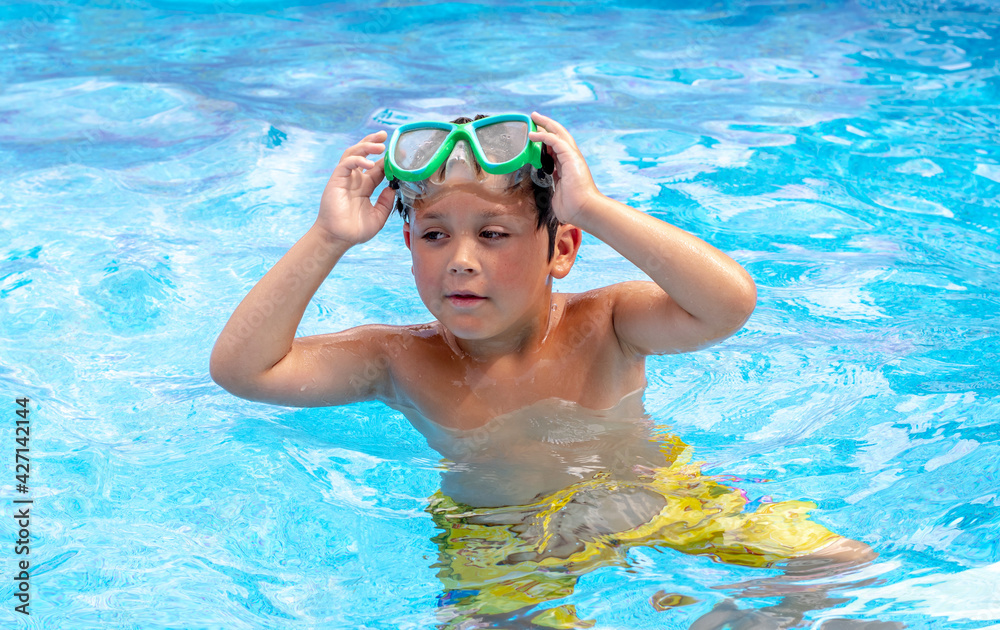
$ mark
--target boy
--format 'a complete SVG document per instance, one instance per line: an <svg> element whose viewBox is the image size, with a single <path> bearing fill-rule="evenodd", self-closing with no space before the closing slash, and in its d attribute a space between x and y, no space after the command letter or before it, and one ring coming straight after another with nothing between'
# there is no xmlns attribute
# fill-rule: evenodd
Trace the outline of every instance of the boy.
<svg viewBox="0 0 1000 630"><path fill-rule="evenodd" d="M450 463L429 509L442 529L442 578L448 591L442 602L465 614L504 615L571 593L577 575L603 563L624 561L621 542L659 544L736 563L761 566L811 554L834 558L865 554L862 547L804 519L808 504L789 501L747 516L737 492L701 477L680 440L657 437L641 403L647 355L693 351L729 336L742 327L756 306L755 283L738 263L695 236L600 194L571 135L553 119L535 114L486 117L457 125L427 123L398 131L385 159L374 163L366 156L385 152L385 132L371 134L345 152L326 187L315 224L246 296L221 333L212 354L211 371L216 382L237 396L283 405L322 406L377 399L402 412ZM332 334L295 339L295 332L308 301L348 248L371 239L385 224L397 193L418 294L437 321L411 326L368 325ZM568 275L581 244L582 229L602 240L643 270L652 282L624 282L578 294L552 293L552 280ZM544 611L533 622L554 627L580 622L568 606ZM395 186L383 190L373 206L369 199L386 172ZM549 158L554 169L538 168Z"/></svg>

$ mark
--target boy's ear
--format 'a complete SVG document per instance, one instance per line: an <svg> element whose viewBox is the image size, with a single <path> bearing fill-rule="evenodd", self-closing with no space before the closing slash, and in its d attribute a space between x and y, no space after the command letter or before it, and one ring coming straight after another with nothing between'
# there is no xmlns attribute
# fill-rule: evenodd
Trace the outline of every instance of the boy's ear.
<svg viewBox="0 0 1000 630"><path fill-rule="evenodd" d="M563 224L558 227L555 240L550 275L556 279L560 279L568 275L574 263L582 241L582 230L570 224Z"/></svg>
<svg viewBox="0 0 1000 630"><path fill-rule="evenodd" d="M404 221L403 226L403 230L404 242L407 248L410 249L411 245L410 237L411 239L410 225L408 221Z"/></svg>

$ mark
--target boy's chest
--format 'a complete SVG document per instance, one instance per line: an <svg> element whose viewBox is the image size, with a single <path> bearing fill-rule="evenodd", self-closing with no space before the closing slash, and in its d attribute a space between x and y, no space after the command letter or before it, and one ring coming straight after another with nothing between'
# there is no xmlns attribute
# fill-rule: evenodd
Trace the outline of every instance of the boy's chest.
<svg viewBox="0 0 1000 630"><path fill-rule="evenodd" d="M600 334L592 332L588 338L569 336L557 339L537 356L480 364L457 357L450 349L432 344L418 344L393 364L393 380L397 402L415 408L424 418L449 428L466 430L480 428L494 418L551 398L566 400L590 409L607 409L613 407L628 394L645 385L644 360L627 360L618 348L616 339L601 338Z"/></svg>

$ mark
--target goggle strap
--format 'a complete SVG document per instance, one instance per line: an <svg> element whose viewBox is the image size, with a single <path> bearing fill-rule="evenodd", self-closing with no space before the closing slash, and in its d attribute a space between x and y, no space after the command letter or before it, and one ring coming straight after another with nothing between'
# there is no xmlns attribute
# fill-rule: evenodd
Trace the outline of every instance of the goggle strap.
<svg viewBox="0 0 1000 630"><path fill-rule="evenodd" d="M550 176L554 171L554 159L545 149L543 145L540 155L541 166L540 170Z"/></svg>

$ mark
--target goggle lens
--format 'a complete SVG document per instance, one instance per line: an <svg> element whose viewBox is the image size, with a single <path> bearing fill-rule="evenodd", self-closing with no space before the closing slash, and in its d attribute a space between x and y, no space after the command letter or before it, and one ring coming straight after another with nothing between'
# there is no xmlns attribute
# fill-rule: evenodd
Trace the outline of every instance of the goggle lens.
<svg viewBox="0 0 1000 630"><path fill-rule="evenodd" d="M529 125L523 121L506 121L480 127L475 130L478 141L488 161L493 164L503 164L514 159L523 152L528 142Z"/></svg>
<svg viewBox="0 0 1000 630"><path fill-rule="evenodd" d="M426 166L449 135L450 130L442 129L415 129L402 134L397 140L393 157L396 164L403 169L409 171L418 170Z"/></svg>

